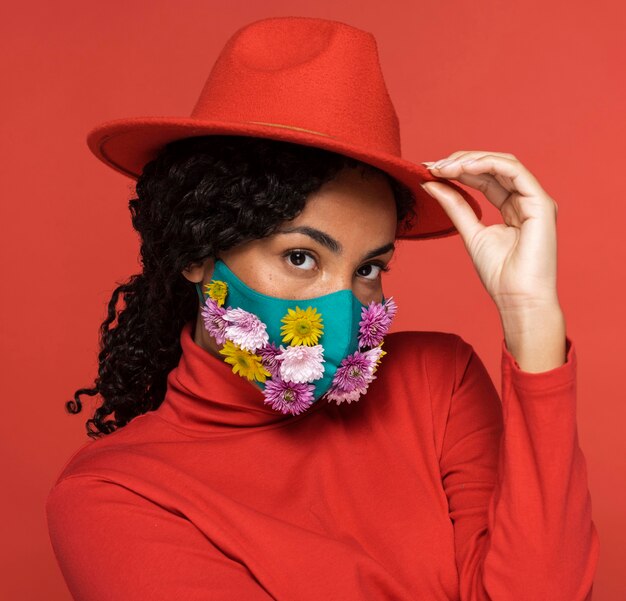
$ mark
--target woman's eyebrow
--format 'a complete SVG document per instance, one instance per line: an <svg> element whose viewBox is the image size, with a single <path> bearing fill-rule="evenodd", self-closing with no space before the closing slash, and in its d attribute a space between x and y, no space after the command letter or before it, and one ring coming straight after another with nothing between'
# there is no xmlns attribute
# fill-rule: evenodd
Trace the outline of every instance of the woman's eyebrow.
<svg viewBox="0 0 626 601"><path fill-rule="evenodd" d="M327 248L332 252L339 255L343 250L342 246L338 241L328 234L318 229L308 226L296 226L294 227L281 229L276 232L285 234L292 233L300 233L310 237L321 245ZM390 251L395 250L395 246L394 242L390 242L382 246L367 252L363 258L365 260Z"/></svg>
<svg viewBox="0 0 626 601"><path fill-rule="evenodd" d="M390 251L395 251L395 245L392 241L378 248L374 249L370 251L364 256L362 260L366 260L374 257L381 254L384 254Z"/></svg>

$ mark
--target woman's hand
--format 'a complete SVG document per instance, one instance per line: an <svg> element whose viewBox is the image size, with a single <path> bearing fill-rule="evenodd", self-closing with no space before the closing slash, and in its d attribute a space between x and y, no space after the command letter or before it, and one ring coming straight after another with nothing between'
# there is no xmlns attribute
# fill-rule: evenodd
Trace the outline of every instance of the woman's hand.
<svg viewBox="0 0 626 601"><path fill-rule="evenodd" d="M442 182L429 182L423 186L440 204L458 230L483 284L499 309L507 311L544 304L558 304L556 284L557 258L556 222L557 204L543 189L534 176L511 154L482 151L457 151L447 157L453 161L439 166L439 162L426 165L433 175L456 180L481 191L493 205L500 210L504 223L484 226L460 194Z"/></svg>
<svg viewBox="0 0 626 601"><path fill-rule="evenodd" d="M554 367L564 361L564 323L557 293L557 238L556 233L557 203L549 196L529 170L513 154L485 151L456 151L447 158L448 162L424 163L434 176L455 179L482 192L490 202L500 210L504 223L484 226L462 196L443 182L428 182L422 185L440 204L459 232L483 284L497 306L503 321L508 348L517 347L519 361L523 357L526 365L541 369L547 365ZM549 346L543 359L525 360L547 342ZM543 329L543 334L535 331L539 328Z"/></svg>

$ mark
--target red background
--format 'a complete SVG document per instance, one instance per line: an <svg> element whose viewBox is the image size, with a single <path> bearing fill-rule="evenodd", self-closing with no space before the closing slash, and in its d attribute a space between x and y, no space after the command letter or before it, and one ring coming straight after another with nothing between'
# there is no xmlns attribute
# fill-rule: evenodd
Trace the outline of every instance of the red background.
<svg viewBox="0 0 626 601"><path fill-rule="evenodd" d="M84 424L96 402L85 396L83 413L69 416L63 406L77 388L91 386L97 371L97 333L113 288L138 270L138 239L131 227L127 205L133 182L97 161L86 148L85 135L92 126L115 117L189 114L215 58L230 35L242 25L264 17L298 15L336 19L372 32L377 37L382 67L401 122L404 157L414 161L437 160L457 150L490 150L513 153L533 172L558 205L559 296L579 359L578 390L579 441L587 459L594 520L601 536L601 555L594 590L595 601L613 601L625 590L622 550L625 530L626 397L618 383L624 368L624 221L626 214L622 177L626 134L625 17L622 0L548 2L544 0L412 2L349 1L224 3L205 1L119 0L103 3L74 1L5 3L0 20L3 91L0 95L2 186L1 396L3 403L0 443L4 480L0 598L70 600L52 552L45 523L44 498L69 455L87 440ZM384 286L401 307L394 328L456 331L476 348L499 388L501 325L495 306L482 286L459 236L435 241L402 242ZM500 222L499 214L480 193L485 223Z"/></svg>

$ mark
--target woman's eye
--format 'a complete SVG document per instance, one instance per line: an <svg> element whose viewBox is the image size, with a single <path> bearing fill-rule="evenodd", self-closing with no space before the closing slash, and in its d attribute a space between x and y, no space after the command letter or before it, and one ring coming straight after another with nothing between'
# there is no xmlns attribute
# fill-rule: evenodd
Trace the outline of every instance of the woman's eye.
<svg viewBox="0 0 626 601"><path fill-rule="evenodd" d="M289 261L290 265L306 270L307 269L311 269L315 265L315 261L313 257L308 253L303 251L291 251L286 254ZM307 259L309 261L307 264Z"/></svg>
<svg viewBox="0 0 626 601"><path fill-rule="evenodd" d="M358 273L367 279L373 280L377 278L381 271L387 271L390 269L384 267L381 265L372 264L368 264L359 268L356 273Z"/></svg>
<svg viewBox="0 0 626 601"><path fill-rule="evenodd" d="M302 270L310 270L316 267L316 260L309 252L300 250L293 250L287 252L283 255L287 260L291 266L296 267ZM375 280L379 275L381 271L389 271L389 267L372 263L361 266L357 271L357 274L362 277L369 280Z"/></svg>

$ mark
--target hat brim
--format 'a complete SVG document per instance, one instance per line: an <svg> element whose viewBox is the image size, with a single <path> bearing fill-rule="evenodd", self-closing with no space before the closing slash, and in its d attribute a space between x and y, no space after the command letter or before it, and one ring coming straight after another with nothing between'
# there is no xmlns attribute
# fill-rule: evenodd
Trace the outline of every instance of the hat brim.
<svg viewBox="0 0 626 601"><path fill-rule="evenodd" d="M90 130L87 136L88 147L104 163L121 173L136 180L147 162L153 160L167 143L183 138L210 135L238 135L266 138L317 147L352 157L381 169L408 187L415 197L417 218L410 230L397 230L397 239L430 239L458 235L458 231L438 202L421 187L420 183L431 181L443 181L461 194L479 219L483 216L478 200L460 185L448 179L434 176L422 164L416 164L391 154L382 154L349 144L326 134L280 124L210 121L179 117L142 117L118 119L105 122Z"/></svg>

